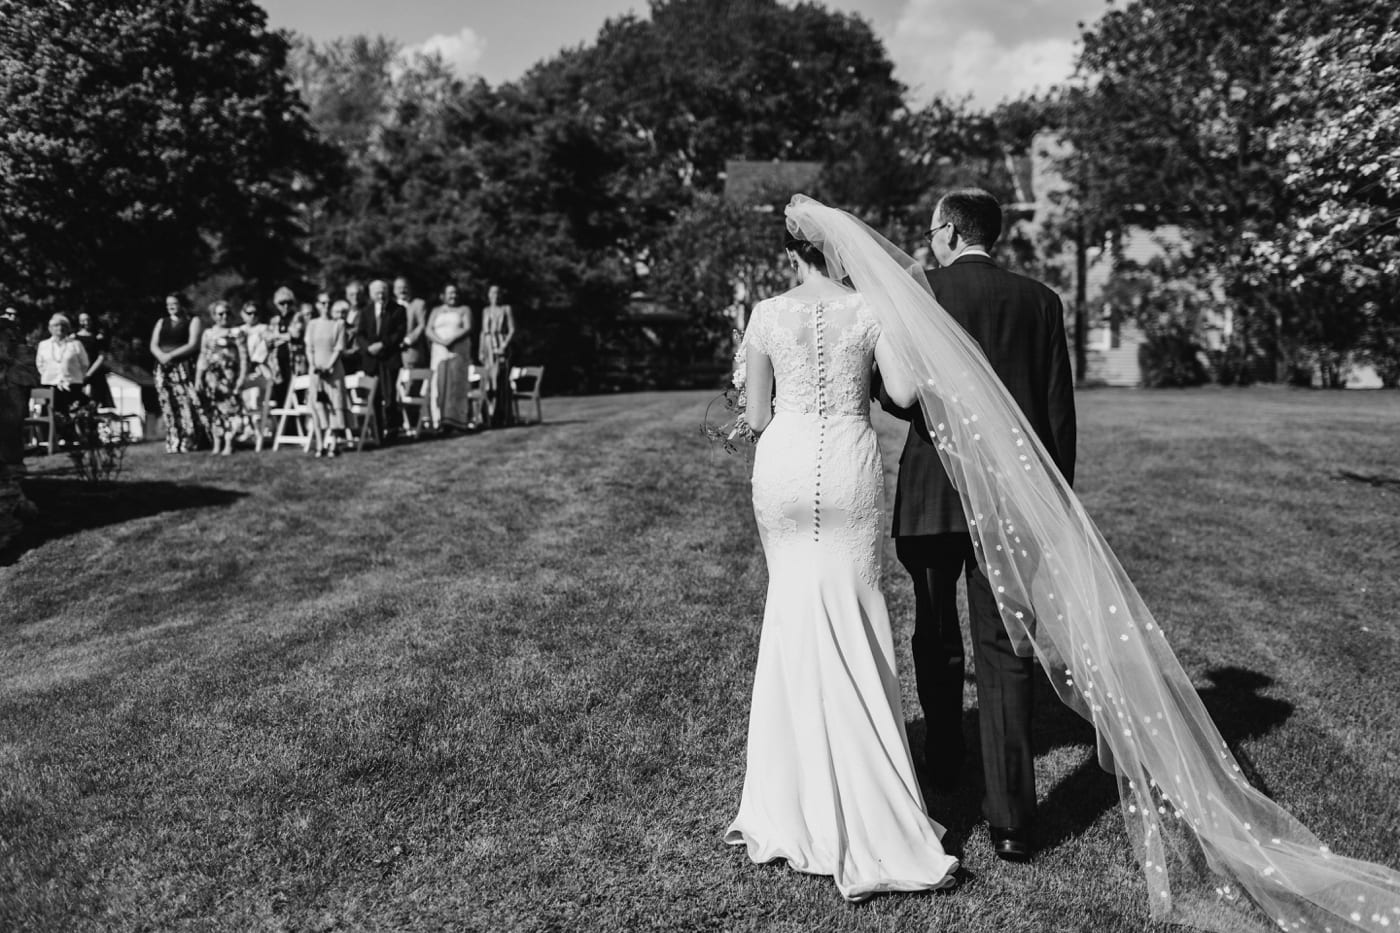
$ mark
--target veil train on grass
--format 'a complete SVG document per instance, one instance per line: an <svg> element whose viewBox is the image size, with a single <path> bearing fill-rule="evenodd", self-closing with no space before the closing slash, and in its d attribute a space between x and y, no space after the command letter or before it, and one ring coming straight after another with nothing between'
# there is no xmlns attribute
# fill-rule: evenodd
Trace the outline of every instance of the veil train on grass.
<svg viewBox="0 0 1400 933"><path fill-rule="evenodd" d="M1118 778L1124 822L1147 885L1153 917L1211 930L1274 929L1326 931L1400 929L1400 872L1333 853L1300 822L1249 784L1143 599L972 338L939 306L920 264L855 217L798 194L786 208L788 230L822 249L833 279L848 277L873 309L898 361L918 384L918 400L942 462L962 498L978 557L996 594L1001 616L1020 654L1034 653L1061 699L1096 728L1099 763Z"/></svg>

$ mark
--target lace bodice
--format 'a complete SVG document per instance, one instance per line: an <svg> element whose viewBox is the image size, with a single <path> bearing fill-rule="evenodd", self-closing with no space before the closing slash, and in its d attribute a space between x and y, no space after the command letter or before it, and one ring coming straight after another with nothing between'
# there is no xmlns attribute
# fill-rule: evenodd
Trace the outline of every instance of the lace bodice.
<svg viewBox="0 0 1400 933"><path fill-rule="evenodd" d="M871 361L880 325L860 294L856 293L833 300L813 301L777 295L756 304L746 336L749 346L763 351L772 361L775 380L775 410L823 415L847 415L868 416Z"/></svg>

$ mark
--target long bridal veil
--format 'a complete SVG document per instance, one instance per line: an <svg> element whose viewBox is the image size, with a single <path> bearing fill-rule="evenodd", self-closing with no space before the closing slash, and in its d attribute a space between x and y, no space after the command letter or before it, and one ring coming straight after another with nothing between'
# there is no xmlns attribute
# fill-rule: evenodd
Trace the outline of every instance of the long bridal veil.
<svg viewBox="0 0 1400 933"><path fill-rule="evenodd" d="M874 311L898 361L919 383L919 402L942 461L960 492L978 556L994 589L1005 625L1023 655L1033 651L1062 700L1095 726L1100 764L1118 777L1123 816L1147 885L1154 917L1222 932L1246 929L1331 930L1400 928L1400 872L1333 853L1289 813L1250 786L1138 592L976 344L937 303L920 264L854 217L798 194L786 208L788 229L822 249L834 278L849 277ZM1243 894L1267 913L1266 922Z"/></svg>

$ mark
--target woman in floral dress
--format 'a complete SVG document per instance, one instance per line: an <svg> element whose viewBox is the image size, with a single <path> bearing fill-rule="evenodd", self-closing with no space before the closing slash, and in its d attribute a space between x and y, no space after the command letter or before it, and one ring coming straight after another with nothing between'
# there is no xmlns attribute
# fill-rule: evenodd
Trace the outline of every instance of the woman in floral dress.
<svg viewBox="0 0 1400 933"><path fill-rule="evenodd" d="M247 375L248 357L243 330L230 326L231 308L227 301L217 301L210 308L215 324L203 333L196 372L196 383L214 441L212 453L232 454L234 439L244 411L240 392Z"/></svg>
<svg viewBox="0 0 1400 933"><path fill-rule="evenodd" d="M165 299L166 314L156 324L152 332L149 348L156 362L154 380L166 429L166 449L168 453L183 453L201 448L205 441L206 433L196 392L195 373L195 358L201 347L202 321L187 314L180 295L170 294Z"/></svg>

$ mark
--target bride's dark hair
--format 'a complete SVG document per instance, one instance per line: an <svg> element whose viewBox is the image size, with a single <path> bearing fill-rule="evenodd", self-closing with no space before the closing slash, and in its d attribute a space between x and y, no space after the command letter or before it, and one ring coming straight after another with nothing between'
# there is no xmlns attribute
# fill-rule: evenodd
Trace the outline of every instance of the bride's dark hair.
<svg viewBox="0 0 1400 933"><path fill-rule="evenodd" d="M793 253L803 262L812 267L824 275L829 275L825 257L821 250L809 241L795 236L785 228L785 234L784 249Z"/></svg>

